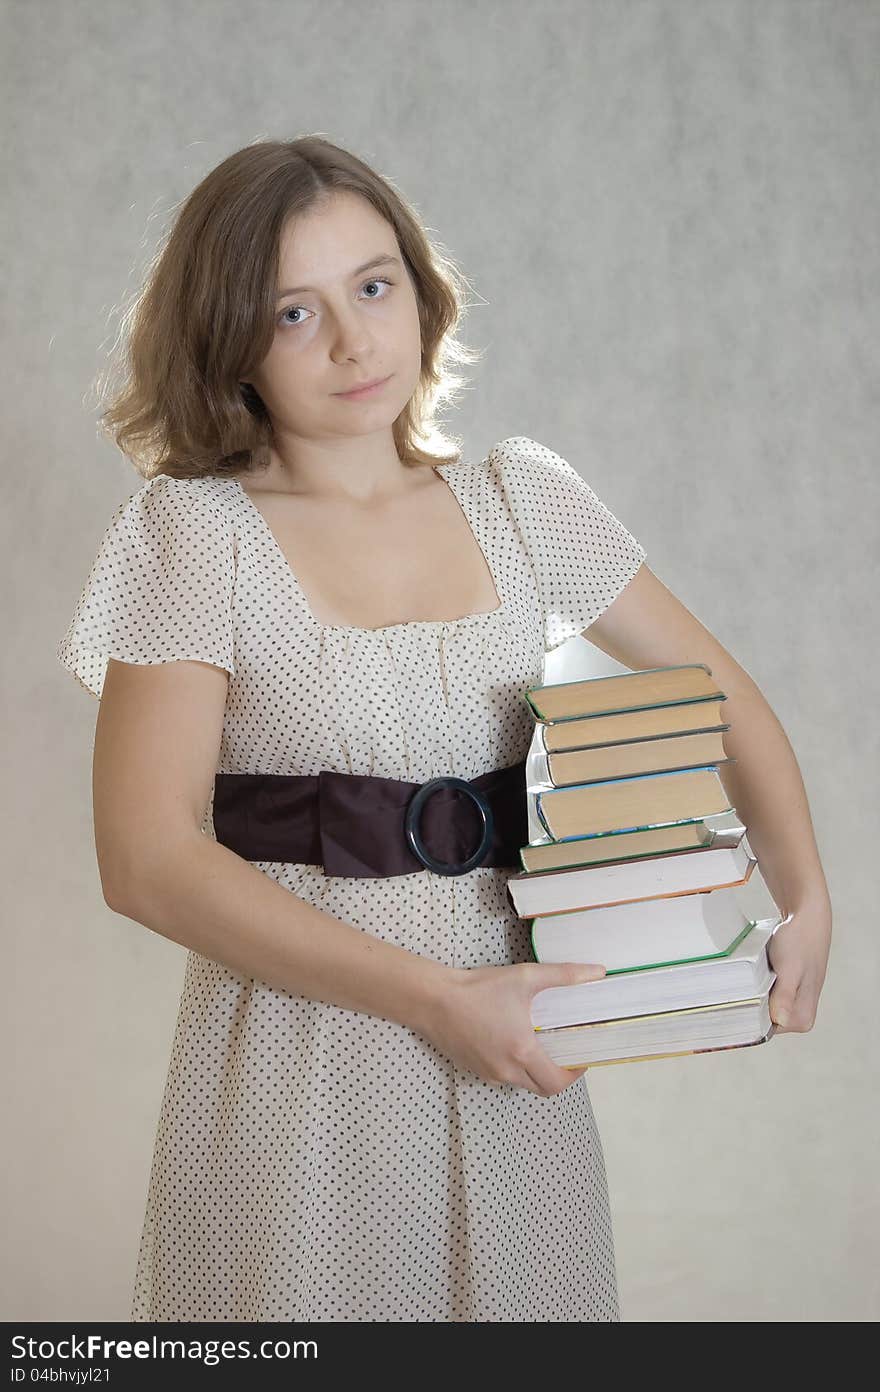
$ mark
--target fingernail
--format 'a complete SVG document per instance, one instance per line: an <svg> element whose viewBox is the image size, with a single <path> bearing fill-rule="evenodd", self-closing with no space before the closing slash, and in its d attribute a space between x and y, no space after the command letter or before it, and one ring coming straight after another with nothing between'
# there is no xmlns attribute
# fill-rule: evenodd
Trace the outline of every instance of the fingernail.
<svg viewBox="0 0 880 1392"><path fill-rule="evenodd" d="M778 1011L776 1018L776 1024L784 1028L787 1027L789 1017L786 1011Z"/></svg>

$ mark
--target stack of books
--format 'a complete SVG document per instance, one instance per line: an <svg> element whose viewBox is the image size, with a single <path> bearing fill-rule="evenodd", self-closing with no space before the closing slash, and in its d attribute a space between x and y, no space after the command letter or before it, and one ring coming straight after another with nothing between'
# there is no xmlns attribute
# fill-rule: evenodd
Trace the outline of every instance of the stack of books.
<svg viewBox="0 0 880 1392"><path fill-rule="evenodd" d="M598 981L543 989L532 998L532 1022L553 1061L570 1068L710 1052L767 1042L776 1031L769 1014L769 992L775 980L765 947L781 920L772 899L765 917L746 907L737 887L746 886L757 866L746 832L726 794L718 768L733 761L724 752L723 694L706 664L689 664L534 687L523 693L536 724L526 772L530 843L519 850L523 871L508 878L507 893L517 915L530 920L534 960L604 964L607 975Z"/></svg>

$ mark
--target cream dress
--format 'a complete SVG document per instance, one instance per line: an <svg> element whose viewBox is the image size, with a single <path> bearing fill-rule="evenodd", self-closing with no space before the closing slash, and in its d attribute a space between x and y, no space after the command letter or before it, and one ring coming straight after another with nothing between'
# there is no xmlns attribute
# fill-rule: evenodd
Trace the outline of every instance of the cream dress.
<svg viewBox="0 0 880 1392"><path fill-rule="evenodd" d="M460 1070L426 1038L398 1023L284 992L189 951L158 1125L130 1313L136 1321L619 1321L613 1236L603 1152L585 1079L548 1098ZM529 438L499 442L481 462L440 466L492 571L501 607L450 621L414 621L371 630L317 622L265 519L236 480L152 478L119 507L108 527L57 656L90 692L100 697L107 657L142 664L193 658L225 668L230 675L218 772L315 775L325 769L421 782L449 773L469 779L524 758L534 726L522 692L541 681L545 652L587 627L625 587L646 553L565 459ZM505 892L510 869L482 867L457 878L425 870L396 877L333 878L314 865L258 861L258 868L304 900L367 933L458 968L532 961L527 922L516 917ZM202 829L214 835L210 805Z"/></svg>

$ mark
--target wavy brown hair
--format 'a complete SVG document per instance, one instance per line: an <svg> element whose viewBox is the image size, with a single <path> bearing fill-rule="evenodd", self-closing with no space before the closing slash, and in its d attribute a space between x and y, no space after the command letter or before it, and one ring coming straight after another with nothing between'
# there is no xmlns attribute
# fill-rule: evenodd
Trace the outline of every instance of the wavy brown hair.
<svg viewBox="0 0 880 1392"><path fill-rule="evenodd" d="M407 466L460 462L460 439L443 434L435 417L441 405L454 399L466 383L453 366L477 361L482 352L464 345L455 334L466 306L468 283L453 261L427 235L417 215L391 183L350 152L315 134L288 141L257 141L228 156L201 181L183 203L150 266L144 284L125 313L115 350L98 382L103 400L110 400L100 417L101 432L110 436L146 479L161 473L180 478L244 475L267 467L273 427L262 400L247 380L273 344L281 233L288 219L316 207L340 189L360 194L391 224L414 285L421 327L421 369L417 389L392 426L398 455Z"/></svg>

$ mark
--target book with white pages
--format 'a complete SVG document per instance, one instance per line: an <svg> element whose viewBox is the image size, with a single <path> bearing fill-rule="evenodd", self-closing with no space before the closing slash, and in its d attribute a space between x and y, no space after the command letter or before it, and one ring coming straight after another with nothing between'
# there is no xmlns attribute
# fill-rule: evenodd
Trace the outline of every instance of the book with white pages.
<svg viewBox="0 0 880 1392"><path fill-rule="evenodd" d="M778 916L760 921L752 927L734 951L725 958L615 974L595 981L546 988L534 994L531 1004L532 1024L539 1030L652 1014L689 1007L713 1005L757 997L768 992L776 979L767 959L766 946L781 921Z"/></svg>
<svg viewBox="0 0 880 1392"><path fill-rule="evenodd" d="M512 875L507 882L508 895L518 915L527 918L596 907L609 906L633 900L651 899L706 891L743 884L748 880L757 863L744 832L722 833L715 836L710 846L690 851L677 851L578 867Z"/></svg>
<svg viewBox="0 0 880 1392"><path fill-rule="evenodd" d="M531 944L536 962L596 963L604 965L608 974L729 956L758 920L742 908L733 887L706 892L638 901L536 917L531 920Z"/></svg>
<svg viewBox="0 0 880 1392"><path fill-rule="evenodd" d="M551 1059L562 1067L579 1068L693 1055L764 1044L774 1037L777 1029L770 1016L769 994L752 999L623 1019L596 1022L536 1032L536 1037Z"/></svg>

